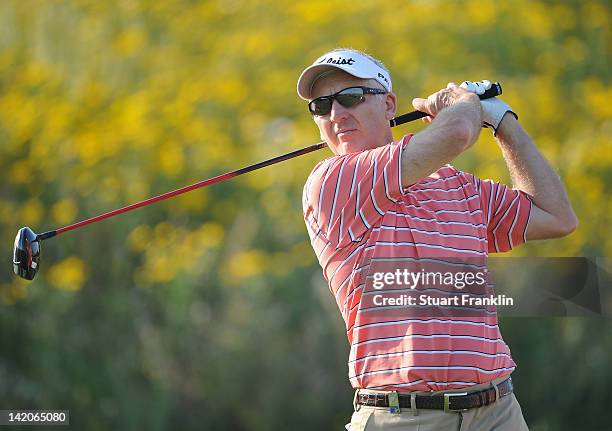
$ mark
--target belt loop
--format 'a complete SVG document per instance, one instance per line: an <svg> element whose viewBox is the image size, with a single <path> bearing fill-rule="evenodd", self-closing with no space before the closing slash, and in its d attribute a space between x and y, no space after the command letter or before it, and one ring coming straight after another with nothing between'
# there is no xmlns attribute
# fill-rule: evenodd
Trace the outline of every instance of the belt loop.
<svg viewBox="0 0 612 431"><path fill-rule="evenodd" d="M360 410L361 406L357 401L358 399L360 389L357 389L355 392L353 403L354 411L357 412Z"/></svg>
<svg viewBox="0 0 612 431"><path fill-rule="evenodd" d="M399 396L397 391L392 391L388 393L386 397L388 401L389 411L390 413L394 414L398 414L401 412L399 402Z"/></svg>
<svg viewBox="0 0 612 431"><path fill-rule="evenodd" d="M494 388L495 392L495 398L494 402L498 401L500 397L498 386L494 381L490 381L491 385Z"/></svg>
<svg viewBox="0 0 612 431"><path fill-rule="evenodd" d="M418 416L418 410L416 404L416 393L411 393L410 396L410 404L412 412L414 416Z"/></svg>

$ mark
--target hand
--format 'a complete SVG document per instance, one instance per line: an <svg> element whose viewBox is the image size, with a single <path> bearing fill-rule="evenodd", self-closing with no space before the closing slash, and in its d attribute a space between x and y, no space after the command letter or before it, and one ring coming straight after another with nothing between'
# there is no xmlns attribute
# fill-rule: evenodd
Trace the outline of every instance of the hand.
<svg viewBox="0 0 612 431"><path fill-rule="evenodd" d="M518 120L518 116L513 112L511 107L506 103L499 99L494 97L480 101L483 109L483 127L488 127L493 129L495 135L496 135L500 124L505 114L509 111ZM477 82L465 81L459 86L478 95L482 95L487 90L491 87L491 82L487 80Z"/></svg>
<svg viewBox="0 0 612 431"><path fill-rule="evenodd" d="M475 97L473 93L459 87L451 81L446 88L430 95L427 99L419 98L413 99L412 103L415 109L429 114L429 116L422 119L422 121L429 123L443 109L460 101L470 101L475 102L480 100Z"/></svg>

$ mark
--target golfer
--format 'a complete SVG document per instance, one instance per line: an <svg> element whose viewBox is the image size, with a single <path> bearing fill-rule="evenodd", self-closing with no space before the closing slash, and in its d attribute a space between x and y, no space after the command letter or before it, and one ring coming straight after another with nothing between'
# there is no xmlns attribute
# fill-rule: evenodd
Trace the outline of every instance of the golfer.
<svg viewBox="0 0 612 431"><path fill-rule="evenodd" d="M488 253L506 252L526 241L566 236L576 228L577 220L560 180L520 124L511 107L497 98L480 101L479 97L491 84L487 81L449 85L425 99L413 99L413 107L430 115L425 120L431 124L422 131L393 142L389 122L397 111L397 96L393 93L391 76L383 64L369 55L352 49L336 49L321 56L298 77L297 92L306 102L321 135L334 154L316 165L305 184L303 198L304 219L316 255L345 322L350 348L348 370L350 382L355 389L354 412L347 427L350 431L387 429L406 430L523 430L528 429L513 391L511 375L516 366L498 328L496 313L486 317L410 317L391 319L382 314L368 314L363 302L372 261L412 258L463 257L487 258ZM458 170L449 163L475 143L484 125L492 130L512 179L514 188Z"/></svg>

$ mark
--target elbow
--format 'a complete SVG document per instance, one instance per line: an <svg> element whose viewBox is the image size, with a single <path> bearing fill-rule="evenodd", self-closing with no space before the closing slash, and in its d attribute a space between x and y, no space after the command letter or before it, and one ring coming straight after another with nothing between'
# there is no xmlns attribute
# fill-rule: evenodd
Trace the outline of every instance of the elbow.
<svg viewBox="0 0 612 431"><path fill-rule="evenodd" d="M460 145L462 151L464 151L471 147L477 140L480 132L480 126L473 122L466 119L460 119L455 126L454 130L453 130L456 142Z"/></svg>
<svg viewBox="0 0 612 431"><path fill-rule="evenodd" d="M565 235L568 235L572 233L577 229L578 225L578 219L574 212L572 211L571 210L571 214L564 226L565 230Z"/></svg>
<svg viewBox="0 0 612 431"><path fill-rule="evenodd" d="M569 235L577 229L578 224L578 220L574 212L570 209L565 215L561 214L555 215L548 213L544 213L539 209L540 214L538 214L532 219L530 218L526 235L526 240L540 240L561 238Z"/></svg>
<svg viewBox="0 0 612 431"><path fill-rule="evenodd" d="M570 210L569 214L562 220L558 222L557 229L557 237L564 237L569 235L577 229L578 225L578 221L577 217L573 211L574 210Z"/></svg>
<svg viewBox="0 0 612 431"><path fill-rule="evenodd" d="M460 144L462 144L463 150L466 150L472 146L477 140L482 129L482 115L483 115L481 103L478 97L474 94L469 94L472 105L468 111L462 116L457 119L456 128L457 139Z"/></svg>

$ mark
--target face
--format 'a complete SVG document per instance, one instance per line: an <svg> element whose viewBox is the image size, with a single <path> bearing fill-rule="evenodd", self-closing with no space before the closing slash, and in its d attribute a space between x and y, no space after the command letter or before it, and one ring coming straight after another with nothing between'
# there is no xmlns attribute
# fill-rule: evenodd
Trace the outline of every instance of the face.
<svg viewBox="0 0 612 431"><path fill-rule="evenodd" d="M378 95L365 95L366 101L350 108L345 108L334 99L331 112L323 116L312 116L319 129L321 136L336 155L341 155L378 147L390 143L392 138L389 122L394 116L396 112L396 96L392 93ZM311 93L312 99L333 94L351 86L362 86L374 88L382 88L376 80L360 79L341 71L339 71L316 80Z"/></svg>

